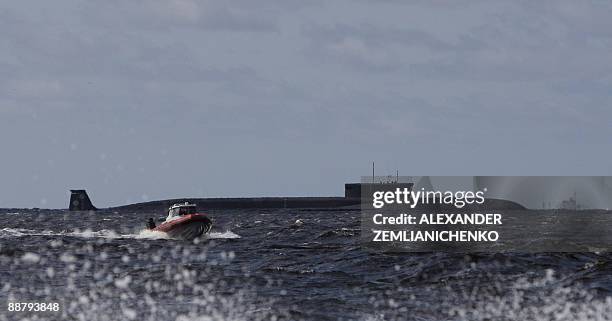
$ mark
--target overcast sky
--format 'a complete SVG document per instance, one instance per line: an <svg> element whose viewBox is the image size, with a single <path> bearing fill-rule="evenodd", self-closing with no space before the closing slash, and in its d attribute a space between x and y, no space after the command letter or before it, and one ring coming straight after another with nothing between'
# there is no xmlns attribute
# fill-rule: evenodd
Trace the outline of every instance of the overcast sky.
<svg viewBox="0 0 612 321"><path fill-rule="evenodd" d="M612 6L609 1L311 1L286 0L192 1L73 1L3 1L0 10L0 207L67 207L69 188L86 188L98 207L174 197L343 195L343 184L369 174L372 159L377 162L378 174L435 175L612 175Z"/></svg>

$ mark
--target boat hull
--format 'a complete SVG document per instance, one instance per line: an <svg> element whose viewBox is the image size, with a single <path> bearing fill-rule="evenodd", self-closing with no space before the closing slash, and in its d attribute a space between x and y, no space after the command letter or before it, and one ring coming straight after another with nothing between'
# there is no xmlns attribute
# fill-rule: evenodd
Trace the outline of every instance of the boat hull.
<svg viewBox="0 0 612 321"><path fill-rule="evenodd" d="M154 231L158 231L166 233L172 238L192 240L204 234L209 232L212 226L212 221L207 216L199 214L191 214L169 221L167 221L152 229Z"/></svg>

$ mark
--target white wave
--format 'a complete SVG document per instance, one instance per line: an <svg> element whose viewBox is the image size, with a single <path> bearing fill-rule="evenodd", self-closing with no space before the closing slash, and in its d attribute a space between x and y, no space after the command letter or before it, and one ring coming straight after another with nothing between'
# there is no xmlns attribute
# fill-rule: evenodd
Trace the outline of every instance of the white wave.
<svg viewBox="0 0 612 321"><path fill-rule="evenodd" d="M83 230L78 230L78 229L72 232L63 233L59 233L56 235L69 236L79 237L86 238L106 238L110 239L123 238L127 237L129 235L121 235L117 233L113 230L108 230L104 229L99 231L94 231L89 229Z"/></svg>
<svg viewBox="0 0 612 321"><path fill-rule="evenodd" d="M30 263L38 263L40 260L40 255L35 253L30 252L26 252L21 258L22 261Z"/></svg>
<svg viewBox="0 0 612 321"><path fill-rule="evenodd" d="M163 232L145 229L133 234L120 234L113 230L103 229L104 230L94 231L89 229L57 232L47 230L39 231L28 229L16 228L18 229L9 228L0 229L0 238L5 238L27 236L68 236L84 238L126 239L170 239L169 235ZM211 232L204 236L208 239L237 239L242 237L234 232L228 230L223 232Z"/></svg>
<svg viewBox="0 0 612 321"><path fill-rule="evenodd" d="M99 231L94 231L89 229L81 230L78 229L71 231L56 232L47 230L39 231L19 228L15 229L11 228L0 229L0 238L5 238L27 236L68 236L84 238L94 238L117 239L165 239L169 238L166 233L147 230L142 230L135 234L120 234L113 230L104 229Z"/></svg>
<svg viewBox="0 0 612 321"><path fill-rule="evenodd" d="M11 237L28 235L32 235L31 233L35 232L36 231L25 229L24 229L2 228L4 229L0 229L0 238L4 238Z"/></svg>
<svg viewBox="0 0 612 321"><path fill-rule="evenodd" d="M236 239L241 238L241 236L231 231L226 231L224 232L211 232L206 235L207 238L210 239Z"/></svg>
<svg viewBox="0 0 612 321"><path fill-rule="evenodd" d="M147 229L144 229L139 232L135 237L137 239L170 239L169 235L163 232L159 231L155 231Z"/></svg>

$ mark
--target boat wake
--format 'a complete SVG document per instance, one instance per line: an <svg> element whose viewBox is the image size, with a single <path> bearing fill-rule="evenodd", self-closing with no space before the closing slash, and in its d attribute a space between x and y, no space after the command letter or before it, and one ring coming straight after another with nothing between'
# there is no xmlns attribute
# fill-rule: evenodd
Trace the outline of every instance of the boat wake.
<svg viewBox="0 0 612 321"><path fill-rule="evenodd" d="M147 230L142 230L138 233L134 234L122 234L112 230L105 229L98 231L94 231L89 229L81 230L77 229L72 231L61 231L61 232L46 230L41 231L19 228L16 229L12 228L4 228L0 230L0 238L7 238L29 236L63 236L85 238L125 239L169 239L169 237L166 233Z"/></svg>
<svg viewBox="0 0 612 321"><path fill-rule="evenodd" d="M169 235L163 232L150 230L151 229L144 229L134 236L135 239L170 239Z"/></svg>
<svg viewBox="0 0 612 321"><path fill-rule="evenodd" d="M133 234L120 234L113 230L105 229L98 231L94 231L89 229L81 230L77 229L73 231L63 231L59 232L47 230L39 231L30 229L16 228L4 228L0 230L0 239L4 238L8 238L28 236L64 236L84 238L124 239L172 239L169 235L163 232L146 229L141 230L137 233ZM205 239L237 239L241 236L231 231L225 231L223 232L212 232L206 235Z"/></svg>

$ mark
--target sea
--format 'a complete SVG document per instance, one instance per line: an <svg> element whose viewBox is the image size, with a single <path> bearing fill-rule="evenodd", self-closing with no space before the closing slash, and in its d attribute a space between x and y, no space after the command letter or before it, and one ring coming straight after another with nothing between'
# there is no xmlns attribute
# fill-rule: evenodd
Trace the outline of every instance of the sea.
<svg viewBox="0 0 612 321"><path fill-rule="evenodd" d="M288 320L612 320L612 255L608 253L546 253L532 254L510 253L385 253L366 250L360 243L360 211L279 209L262 210L220 210L207 212L214 222L212 231L204 237L191 241L170 239L165 234L144 230L149 217L161 218L165 214L104 211L92 212L70 212L66 210L24 209L0 209L0 320ZM55 304L56 310L34 311L14 311L16 303L48 304Z"/></svg>

